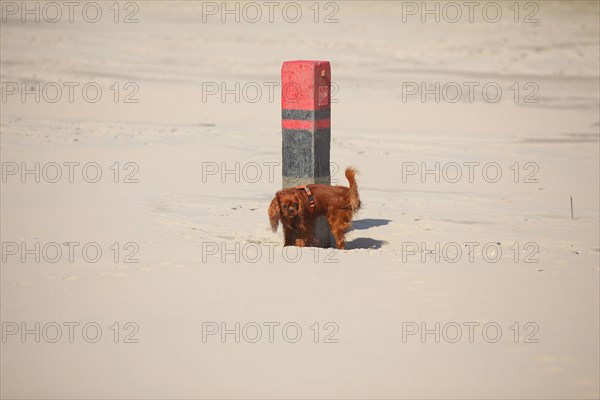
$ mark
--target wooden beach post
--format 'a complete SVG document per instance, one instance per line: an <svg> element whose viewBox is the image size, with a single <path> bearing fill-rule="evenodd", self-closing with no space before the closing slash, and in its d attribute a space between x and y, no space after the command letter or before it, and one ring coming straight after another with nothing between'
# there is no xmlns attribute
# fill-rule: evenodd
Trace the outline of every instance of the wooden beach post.
<svg viewBox="0 0 600 400"><path fill-rule="evenodd" d="M282 185L284 189L314 183L331 184L330 169L330 143L331 139L330 120L331 73L329 61L287 61L283 63L281 74L282 92L281 98L282 110ZM333 243L328 223L324 217L318 217L315 224L315 235L318 247L328 247Z"/></svg>

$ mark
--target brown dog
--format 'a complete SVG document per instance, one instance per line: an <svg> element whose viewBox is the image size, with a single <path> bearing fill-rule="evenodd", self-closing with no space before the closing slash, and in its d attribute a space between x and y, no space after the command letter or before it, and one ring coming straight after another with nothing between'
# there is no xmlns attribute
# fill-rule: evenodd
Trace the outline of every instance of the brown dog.
<svg viewBox="0 0 600 400"><path fill-rule="evenodd" d="M344 249L346 243L345 238L345 233L351 225L353 215L360 209L361 205L355 177L357 173L356 169L350 167L345 170L345 175L349 182L350 187L315 184L286 189L277 192L270 205L268 212L272 230L277 231L280 220L283 226L285 246L295 245L301 247L315 245L314 228L314 221L317 216L325 215L335 239L337 248Z"/></svg>

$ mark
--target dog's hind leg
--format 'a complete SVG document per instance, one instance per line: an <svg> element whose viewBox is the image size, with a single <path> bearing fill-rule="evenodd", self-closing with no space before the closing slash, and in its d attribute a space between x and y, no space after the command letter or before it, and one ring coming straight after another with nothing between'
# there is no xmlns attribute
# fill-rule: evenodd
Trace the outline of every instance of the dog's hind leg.
<svg viewBox="0 0 600 400"><path fill-rule="evenodd" d="M346 244L345 235L351 224L351 221L345 213L337 213L339 214L328 215L328 221L332 232L336 242L336 247L339 249L344 249Z"/></svg>

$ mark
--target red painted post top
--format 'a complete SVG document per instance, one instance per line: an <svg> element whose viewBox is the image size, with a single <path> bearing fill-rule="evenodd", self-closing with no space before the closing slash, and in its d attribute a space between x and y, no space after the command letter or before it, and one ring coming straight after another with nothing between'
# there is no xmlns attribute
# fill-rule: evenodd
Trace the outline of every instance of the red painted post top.
<svg viewBox="0 0 600 400"><path fill-rule="evenodd" d="M330 108L331 84L331 74L330 63L327 61L305 60L299 60L297 61L287 61L283 63L281 74L282 86L282 110L312 110L316 111L322 109Z"/></svg>

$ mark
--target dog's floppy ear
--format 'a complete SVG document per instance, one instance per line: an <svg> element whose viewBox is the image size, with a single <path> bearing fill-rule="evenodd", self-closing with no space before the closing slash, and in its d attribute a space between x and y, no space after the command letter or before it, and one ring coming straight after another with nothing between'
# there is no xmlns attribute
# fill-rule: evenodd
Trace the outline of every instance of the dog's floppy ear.
<svg viewBox="0 0 600 400"><path fill-rule="evenodd" d="M280 219L280 209L279 204L277 198L277 194L273 199L269 207L268 211L271 228L273 232L277 231Z"/></svg>
<svg viewBox="0 0 600 400"><path fill-rule="evenodd" d="M310 208L308 200L306 196L302 193L299 189L295 194L295 199L298 204L298 227L302 230L306 230L307 228L308 221L310 217L309 212L310 214Z"/></svg>

